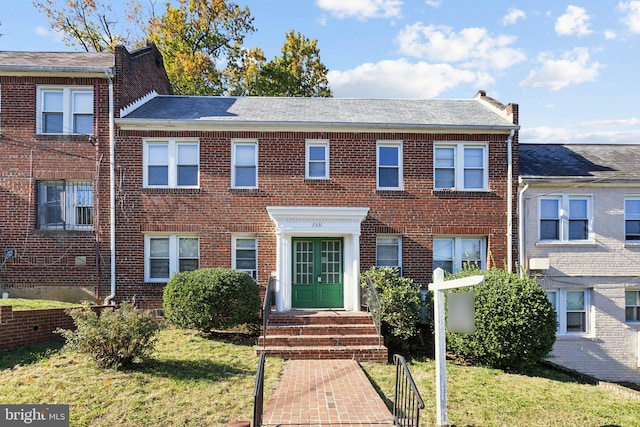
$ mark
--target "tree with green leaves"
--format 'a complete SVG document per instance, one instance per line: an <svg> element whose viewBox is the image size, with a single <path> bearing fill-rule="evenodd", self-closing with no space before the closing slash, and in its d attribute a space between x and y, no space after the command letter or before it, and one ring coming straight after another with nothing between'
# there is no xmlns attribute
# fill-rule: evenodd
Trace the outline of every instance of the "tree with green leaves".
<svg viewBox="0 0 640 427"><path fill-rule="evenodd" d="M245 36L254 31L253 19L247 6L242 7L224 0L178 0L178 8L167 2L165 13L160 17L152 18L147 30L149 39L154 42L163 55L166 70L173 87L174 93L194 95L219 95L224 93L222 71L217 68L216 60L226 58L235 46L242 44Z"/></svg>
<svg viewBox="0 0 640 427"><path fill-rule="evenodd" d="M281 49L282 56L277 56L270 61L266 62L261 51L247 51L236 53L227 69L232 73L229 85L233 90L229 94L241 95L264 96L328 97L332 96L327 77L328 68L321 62L317 39L311 40L300 33L292 30L285 35L285 41Z"/></svg>

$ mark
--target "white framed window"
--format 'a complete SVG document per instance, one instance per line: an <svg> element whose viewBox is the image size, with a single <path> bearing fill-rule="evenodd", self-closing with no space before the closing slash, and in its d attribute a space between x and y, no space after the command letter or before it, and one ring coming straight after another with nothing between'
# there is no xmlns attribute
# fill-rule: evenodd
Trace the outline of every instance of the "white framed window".
<svg viewBox="0 0 640 427"><path fill-rule="evenodd" d="M195 236L149 234L144 236L144 273L146 282L167 282L175 272L192 271L199 268L199 238Z"/></svg>
<svg viewBox="0 0 640 427"><path fill-rule="evenodd" d="M255 140L234 140L232 143L232 152L231 159L232 163L231 184L231 188L242 188L253 189L258 187L257 181L258 177L258 142Z"/></svg>
<svg viewBox="0 0 640 427"><path fill-rule="evenodd" d="M625 290L625 320L628 322L640 322L640 290L635 290Z"/></svg>
<svg viewBox="0 0 640 427"><path fill-rule="evenodd" d="M626 197L624 201L625 225L625 241L640 241L640 197Z"/></svg>
<svg viewBox="0 0 640 427"><path fill-rule="evenodd" d="M556 312L558 325L557 335L574 334L586 334L590 333L590 290L562 289L550 289L544 291Z"/></svg>
<svg viewBox="0 0 640 427"><path fill-rule="evenodd" d="M398 141L378 141L377 146L377 189L382 190L399 190L403 188L403 165L402 142Z"/></svg>
<svg viewBox="0 0 640 427"><path fill-rule="evenodd" d="M144 140L143 170L143 188L197 188L199 184L199 141L164 140Z"/></svg>
<svg viewBox="0 0 640 427"><path fill-rule="evenodd" d="M376 237L376 266L383 267L394 267L398 268L399 273L402 274L402 236L394 235L380 235Z"/></svg>
<svg viewBox="0 0 640 427"><path fill-rule="evenodd" d="M66 87L54 87L40 86L37 90L37 103L36 134L94 134L94 96L93 87L88 86Z"/></svg>
<svg viewBox="0 0 640 427"><path fill-rule="evenodd" d="M258 256L257 249L257 237L245 235L233 236L232 249L232 268L246 272L250 275L257 281L257 262Z"/></svg>
<svg viewBox="0 0 640 427"><path fill-rule="evenodd" d="M433 268L441 268L446 271L453 273L468 268L475 268L486 269L486 262L487 242L486 237L478 236L439 236L433 238Z"/></svg>
<svg viewBox="0 0 640 427"><path fill-rule="evenodd" d="M329 157L329 141L319 140L306 140L305 179L329 179L329 172L330 168Z"/></svg>
<svg viewBox="0 0 640 427"><path fill-rule="evenodd" d="M44 230L91 230L93 226L93 184L89 182L55 181L37 181L37 228Z"/></svg>
<svg viewBox="0 0 640 427"><path fill-rule="evenodd" d="M435 190L442 189L469 190L488 190L488 148L486 144L451 143L445 144L436 144L434 147L434 186Z"/></svg>
<svg viewBox="0 0 640 427"><path fill-rule="evenodd" d="M544 241L572 241L589 240L591 235L592 223L592 202L590 196L572 196L564 195L562 196L547 196L540 198L539 209L539 240Z"/></svg>

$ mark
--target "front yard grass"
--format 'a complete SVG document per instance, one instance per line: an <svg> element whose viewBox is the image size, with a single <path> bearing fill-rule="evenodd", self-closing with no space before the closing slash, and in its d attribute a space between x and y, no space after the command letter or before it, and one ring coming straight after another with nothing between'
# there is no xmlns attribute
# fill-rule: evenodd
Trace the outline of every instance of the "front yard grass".
<svg viewBox="0 0 640 427"><path fill-rule="evenodd" d="M76 307L80 305L78 304L58 301L34 299L12 298L6 299L0 299L0 305L11 305L15 311L20 310L40 309L59 308L65 308Z"/></svg>
<svg viewBox="0 0 640 427"><path fill-rule="evenodd" d="M582 427L597 426L640 426L640 400L618 394L599 386L586 384L573 377L552 369L537 365L520 374L506 373L500 370L480 367L462 366L447 362L447 403L449 423L459 426L540 426L553 427L578 426ZM430 359L413 359L408 366L427 407L420 413L420 426L434 426L436 421L435 378L435 362ZM387 403L394 399L395 366L367 363L362 365L376 388L389 399Z"/></svg>
<svg viewBox="0 0 640 427"><path fill-rule="evenodd" d="M71 426L223 426L232 420L252 418L254 386L258 359L254 352L254 338L234 339L207 339L196 332L174 329L161 330L153 359L137 364L133 369L117 371L96 369L88 357L61 348L60 344L53 344L53 351L44 346L37 346L0 353L0 404L70 404ZM283 363L280 359L270 357L267 361L265 394L269 394L274 387Z"/></svg>

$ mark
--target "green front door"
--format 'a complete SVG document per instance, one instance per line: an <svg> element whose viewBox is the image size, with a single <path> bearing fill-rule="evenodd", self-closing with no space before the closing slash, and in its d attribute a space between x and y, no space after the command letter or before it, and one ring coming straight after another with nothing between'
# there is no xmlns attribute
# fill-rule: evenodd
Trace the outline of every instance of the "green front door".
<svg viewBox="0 0 640 427"><path fill-rule="evenodd" d="M340 308L344 307L343 296L343 238L292 238L292 307L299 308Z"/></svg>

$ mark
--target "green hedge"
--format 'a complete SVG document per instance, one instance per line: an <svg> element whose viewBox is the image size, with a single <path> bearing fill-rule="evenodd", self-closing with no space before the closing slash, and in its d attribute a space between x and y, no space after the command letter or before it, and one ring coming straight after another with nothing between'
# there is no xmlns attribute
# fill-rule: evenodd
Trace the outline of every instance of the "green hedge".
<svg viewBox="0 0 640 427"><path fill-rule="evenodd" d="M170 323L183 328L197 329L203 332L209 332L213 329L226 329L243 325L254 325L258 322L261 303L258 286L251 276L243 271L219 268L209 268L188 272L176 273L165 286L163 297L163 306L165 317Z"/></svg>
<svg viewBox="0 0 640 427"><path fill-rule="evenodd" d="M523 278L503 270L493 269L488 271L468 270L448 277L448 279L480 274L485 276L485 284L474 287L475 297L475 331L472 335L447 331L447 348L459 357L470 362L502 369L518 369L543 360L553 348L557 326L556 314L547 298L535 279L527 276Z"/></svg>

